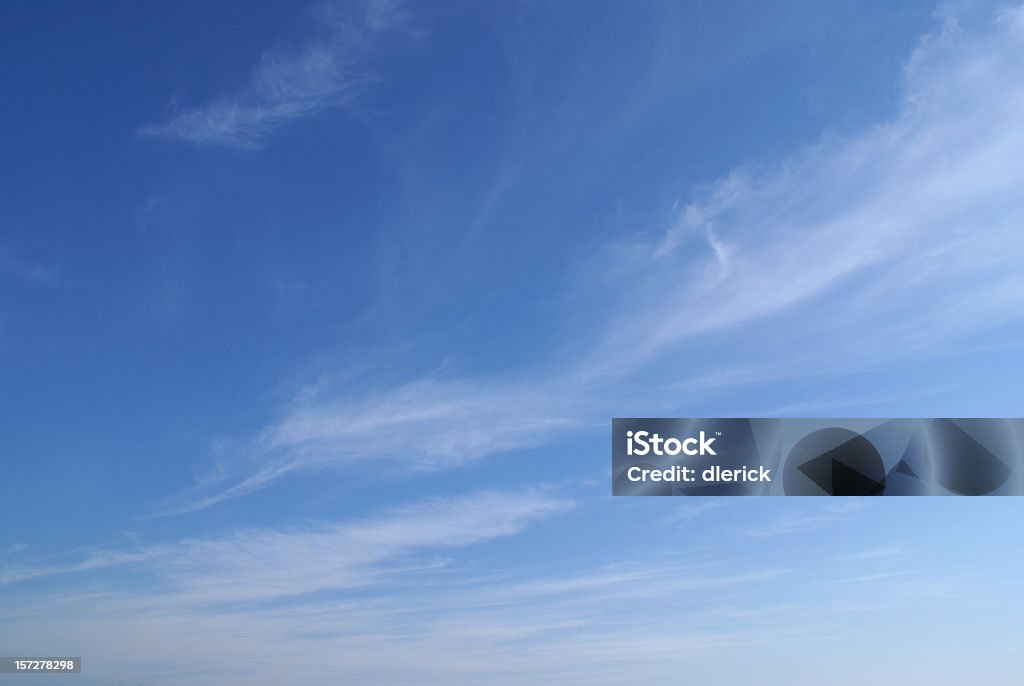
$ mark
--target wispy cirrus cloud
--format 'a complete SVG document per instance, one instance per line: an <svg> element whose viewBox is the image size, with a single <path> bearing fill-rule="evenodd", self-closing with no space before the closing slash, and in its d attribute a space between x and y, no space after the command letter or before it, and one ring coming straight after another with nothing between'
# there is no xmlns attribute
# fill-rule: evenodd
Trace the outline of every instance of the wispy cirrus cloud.
<svg viewBox="0 0 1024 686"><path fill-rule="evenodd" d="M90 552L77 560L46 565L34 565L12 566L0 568L0 586L28 580L57 575L70 574L108 568L145 560L148 556L141 552L115 551L100 550Z"/></svg>
<svg viewBox="0 0 1024 686"><path fill-rule="evenodd" d="M729 501L722 499L705 499L695 504L690 503L679 506L666 519L667 522L688 522L699 517L704 514L730 505Z"/></svg>
<svg viewBox="0 0 1024 686"><path fill-rule="evenodd" d="M807 511L800 513L786 513L764 523L744 528L742 532L748 536L758 538L771 538L819 530L850 519L872 505L871 500L864 498L846 498L837 503L827 503L819 507L814 505Z"/></svg>
<svg viewBox="0 0 1024 686"><path fill-rule="evenodd" d="M630 372L642 360L670 354L685 345L728 331L760 330L762 350L776 339L793 356L793 339L841 341L858 331L873 334L841 349L862 361L929 347L935 342L972 334L1021 318L1024 284L1019 267L1024 251L1020 230L1024 207L1019 190L1024 176L1024 137L1018 124L1024 111L1024 79L1016 63L1024 42L1024 9L1017 7L986 12L951 5L936 31L924 37L904 67L904 84L895 117L854 134L833 132L774 166L742 168L700 190L666 231L652 240L623 241L614 255L625 275L637 285L624 291L629 302L642 302L594 354L594 370ZM812 347L802 342L797 352L814 358Z"/></svg>
<svg viewBox="0 0 1024 686"><path fill-rule="evenodd" d="M398 30L407 19L407 12L400 3L393 0L368 0L364 2L331 2L320 5L316 13L317 34L298 46L267 51L253 69L247 85L236 92L216 99L204 105L177 111L167 120L142 126L136 133L144 138L181 140L195 145L244 149L259 149L270 135L292 122L318 115L327 110L351 104L365 86L376 80L370 66L375 44L381 33Z"/></svg>
<svg viewBox="0 0 1024 686"><path fill-rule="evenodd" d="M433 471L457 466L494 454L538 445L560 433L582 425L584 409L562 386L524 380L487 383L429 378L355 398L333 387L308 388L282 410L279 418L251 440L222 449L216 463L200 477L197 488L183 499L172 499L160 510L160 514L173 514L198 510L260 489L289 474L329 471L387 458L395 470Z"/></svg>
<svg viewBox="0 0 1024 686"><path fill-rule="evenodd" d="M218 602L262 600L365 585L401 569L407 556L469 546L477 543L518 534L531 523L546 519L572 508L574 502L546 491L527 490L519 491L483 491L458 497L429 499L367 517L286 530L244 529L225 536L187 539L148 547L88 550L75 559L53 563L0 568L0 586L49 576L73 574L114 567L130 566L159 582L159 593L174 595L180 602Z"/></svg>
<svg viewBox="0 0 1024 686"><path fill-rule="evenodd" d="M525 369L520 381L492 377L419 380L364 395L341 389L305 394L244 447L245 459L223 461L182 509L199 509L258 489L289 473L348 467L362 460L397 456L415 468L445 468L549 439L561 432L620 413L631 392L646 410L678 408L680 393L813 375L830 377L897 363L911 356L941 355L1000 326L1019 321L1024 313L1024 242L1019 227L1024 224L1024 73L1018 66L1024 43L1024 7L984 10L973 6L945 11L905 64L902 94L891 119L851 133L832 133L774 165L739 169L699 191L666 232L624 235L601 270L604 289L611 278L615 294L595 317L597 331L579 342L575 358L560 360L555 375ZM598 300L608 292L591 283Z"/></svg>
<svg viewBox="0 0 1024 686"><path fill-rule="evenodd" d="M904 545L889 545L869 549L854 553L850 553L842 556L841 560L852 561L874 561L891 559L908 554L908 548Z"/></svg>
<svg viewBox="0 0 1024 686"><path fill-rule="evenodd" d="M7 250L0 248L0 274L9 274L18 278L36 285L51 288L58 288L67 284L67 279L61 265L56 263L48 263L30 262L12 257Z"/></svg>

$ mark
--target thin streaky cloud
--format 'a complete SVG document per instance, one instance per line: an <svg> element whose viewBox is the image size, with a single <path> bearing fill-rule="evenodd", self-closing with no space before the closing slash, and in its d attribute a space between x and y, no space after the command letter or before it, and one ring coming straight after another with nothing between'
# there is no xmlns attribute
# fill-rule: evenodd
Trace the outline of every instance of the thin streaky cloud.
<svg viewBox="0 0 1024 686"><path fill-rule="evenodd" d="M502 452L540 445L558 435L582 425L584 414L582 402L568 395L566 388L522 379L481 383L428 378L398 388L350 399L335 388L306 389L282 411L280 418L251 440L220 457L213 469L200 476L196 491L165 503L154 516L192 512L252 493L289 474L353 468L388 457L390 470L408 469L425 472L447 469Z"/></svg>
<svg viewBox="0 0 1024 686"><path fill-rule="evenodd" d="M689 521L711 511L726 507L730 504L727 500L721 499L711 499L693 504L689 504L678 506L664 521L671 522Z"/></svg>
<svg viewBox="0 0 1024 686"><path fill-rule="evenodd" d="M45 263L29 262L14 258L6 251L0 248L0 275L8 274L33 284L49 288L58 288L68 284L68 280L61 265L54 263Z"/></svg>
<svg viewBox="0 0 1024 686"><path fill-rule="evenodd" d="M74 574L107 567L132 565L163 581L163 592L172 594L181 602L220 602L268 599L301 595L327 589L350 588L380 581L383 575L404 571L403 559L408 555L462 547L519 533L530 524L563 513L574 506L573 500L537 490L515 491L482 491L458 497L429 499L367 517L288 530L251 528L216 537L192 538L141 548L90 553L77 562L48 566L0 568L0 586L47 576Z"/></svg>
<svg viewBox="0 0 1024 686"><path fill-rule="evenodd" d="M372 0L368 2L340 2L323 4L316 14L319 34L296 47L275 49L265 53L253 69L247 86L240 91L218 98L207 104L175 112L168 120L139 127L137 134L143 138L181 140L198 146L221 147L252 150L261 148L270 136L288 124L352 103L362 90L377 79L369 64L378 34L401 27L406 19L406 13L398 2L391 0Z"/></svg>
<svg viewBox="0 0 1024 686"><path fill-rule="evenodd" d="M77 562L68 564L49 566L17 566L0 568L0 586L33 579L57 575L71 574L125 565L145 560L147 556L140 552L107 552L91 554Z"/></svg>
<svg viewBox="0 0 1024 686"><path fill-rule="evenodd" d="M872 503L865 498L847 498L838 503L827 503L807 513L799 514L784 514L771 521L745 528L741 533L754 538L770 538L800 534L825 528L850 520L859 513L871 507Z"/></svg>
<svg viewBox="0 0 1024 686"><path fill-rule="evenodd" d="M871 561L894 558L909 554L906 546L902 545L891 545L889 546L879 547L843 555L841 559L848 561Z"/></svg>

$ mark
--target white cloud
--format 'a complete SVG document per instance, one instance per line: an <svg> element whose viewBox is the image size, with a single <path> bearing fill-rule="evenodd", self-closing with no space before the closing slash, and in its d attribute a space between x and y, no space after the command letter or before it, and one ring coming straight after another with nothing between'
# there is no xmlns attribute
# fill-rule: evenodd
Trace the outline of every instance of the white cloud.
<svg viewBox="0 0 1024 686"><path fill-rule="evenodd" d="M341 454L352 459L384 455L411 458L421 467L451 466L502 449L534 445L554 431L573 424L561 397L553 403L561 410L556 416L549 411L549 403L538 402L539 386L518 382L482 384L427 379L358 401L325 399L315 395L302 398L282 420L268 428L260 438L260 446L267 451L301 451L313 455L323 455L329 462Z"/></svg>
<svg viewBox="0 0 1024 686"><path fill-rule="evenodd" d="M459 548L521 532L528 524L548 518L572 507L573 502L546 492L530 491L484 491L463 497L431 499L389 511L376 516L292 530L248 529L222 537L190 539L140 549L91 551L80 560L32 567L0 568L0 586L45 576L75 573L129 564L165 585L163 592L174 596L177 602L221 602L266 599L299 595L327 589L351 588L375 582L411 563L407 557L431 551ZM431 564L416 559L412 565Z"/></svg>
<svg viewBox="0 0 1024 686"><path fill-rule="evenodd" d="M328 109L346 105L368 84L376 79L368 65L378 33L401 27L405 15L399 3L389 0L376 0L363 3L327 3L318 12L320 35L312 38L296 48L271 50L264 55L252 71L248 85L240 91L217 99L205 105L177 112L169 120L140 127L137 134L146 138L172 138L199 145L251 149L259 148L272 133L291 122L317 115Z"/></svg>
<svg viewBox="0 0 1024 686"><path fill-rule="evenodd" d="M979 332L1019 318L1024 311L1024 277L1019 267L1024 256L1020 227L1024 218L1024 130L1018 125L1024 115L1024 75L1018 67L1023 44L1020 7L987 16L982 29L962 30L956 14L949 14L939 30L925 37L906 65L903 94L894 119L853 135L833 134L771 168L737 170L699 194L669 231L653 243L632 245L633 275L642 288L627 291L629 301L643 303L624 322L596 354L594 364L606 369L634 369L641 360L674 353L680 345L720 332L759 328L764 342L783 341L792 358L792 338L781 324L813 341L820 333L840 341L859 331L858 344L842 346L862 360ZM813 352L804 341L797 353Z"/></svg>
<svg viewBox="0 0 1024 686"><path fill-rule="evenodd" d="M375 469L385 474L408 470L427 471L452 467L501 452L538 445L563 431L580 425L582 410L575 409L564 388L542 382L492 380L486 383L426 379L354 399L335 389L309 388L257 437L221 457L215 468L200 479L199 488L184 501L168 504L162 514L192 511L258 490L271 482L295 471L312 472L353 466L376 459Z"/></svg>
<svg viewBox="0 0 1024 686"><path fill-rule="evenodd" d="M68 283L62 267L58 264L31 263L14 259L6 250L0 249L0 274L10 274L24 280L40 286L51 288L58 288Z"/></svg>
<svg viewBox="0 0 1024 686"><path fill-rule="evenodd" d="M770 521L747 527L742 530L745 535L757 538L770 538L814 531L850 520L858 513L870 507L874 503L869 498L845 498L835 502L825 501L818 507L813 502L810 511L796 514L786 513Z"/></svg>
<svg viewBox="0 0 1024 686"><path fill-rule="evenodd" d="M908 551L906 545L888 545L869 549L854 553L843 555L841 559L849 561L870 561L881 560L906 555Z"/></svg>
<svg viewBox="0 0 1024 686"><path fill-rule="evenodd" d="M94 551L81 559L70 563L61 563L44 566L33 566L29 565L0 568L0 585L4 585L37 578L62 574L70 574L112 567L145 560L147 556L139 552Z"/></svg>
<svg viewBox="0 0 1024 686"><path fill-rule="evenodd" d="M730 501L722 499L698 499L698 503L688 503L679 506L667 517L665 521L671 523L688 522L708 512L728 506Z"/></svg>
<svg viewBox="0 0 1024 686"><path fill-rule="evenodd" d="M457 498L437 499L393 510L383 515L299 531L247 530L226 538L184 541L170 548L153 550L161 571L188 601L248 600L298 595L320 590L363 586L407 565L406 556L431 551L458 548L519 533L531 522L546 519L571 507L572 502L543 493L490 491Z"/></svg>

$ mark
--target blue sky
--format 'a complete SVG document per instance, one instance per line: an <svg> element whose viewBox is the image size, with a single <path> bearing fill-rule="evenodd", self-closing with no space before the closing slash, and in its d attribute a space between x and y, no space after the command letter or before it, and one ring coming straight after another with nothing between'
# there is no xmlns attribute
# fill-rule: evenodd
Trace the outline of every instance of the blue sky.
<svg viewBox="0 0 1024 686"><path fill-rule="evenodd" d="M82 684L653 684L836 683L1014 684L1021 655L1021 506L1016 499L742 500L611 498L608 427L612 416L1022 416L1024 304L1024 9L1013 4L955 3L421 3L375 0L359 3L6 3L0 10L3 86L0 227L0 467L0 653L83 655Z"/></svg>

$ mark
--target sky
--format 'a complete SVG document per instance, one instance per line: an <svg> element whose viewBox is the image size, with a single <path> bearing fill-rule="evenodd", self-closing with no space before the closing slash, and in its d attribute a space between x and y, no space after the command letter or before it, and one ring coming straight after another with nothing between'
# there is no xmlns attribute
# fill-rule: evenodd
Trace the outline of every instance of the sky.
<svg viewBox="0 0 1024 686"><path fill-rule="evenodd" d="M608 440L611 417L1011 417L1024 415L1024 5L986 2L462 2L15 2L0 5L3 152L0 172L0 654L82 656L82 676L30 677L37 684L247 686L290 684L709 684L1017 684L1024 643L1024 552L1019 544L1024 508L1018 499L612 498Z"/></svg>

